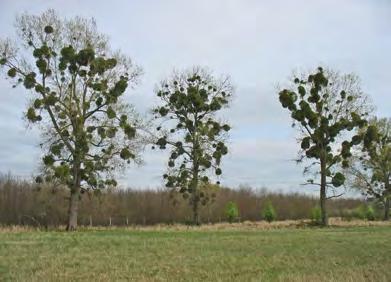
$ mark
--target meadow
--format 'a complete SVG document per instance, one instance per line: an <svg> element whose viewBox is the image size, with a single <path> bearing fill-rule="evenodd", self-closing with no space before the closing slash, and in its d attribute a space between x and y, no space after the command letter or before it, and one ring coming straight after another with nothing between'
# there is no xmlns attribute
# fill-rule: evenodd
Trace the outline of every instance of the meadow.
<svg viewBox="0 0 391 282"><path fill-rule="evenodd" d="M284 223L257 223L205 225L201 227L167 226L120 228L82 228L78 231L70 233L59 230L45 231L20 228L2 228L0 232L0 281L6 281L109 281L240 281L389 281L391 277L391 258L389 254L391 243L391 223L386 223L336 224L332 227L326 228L309 227L305 225L298 227L292 220Z"/></svg>

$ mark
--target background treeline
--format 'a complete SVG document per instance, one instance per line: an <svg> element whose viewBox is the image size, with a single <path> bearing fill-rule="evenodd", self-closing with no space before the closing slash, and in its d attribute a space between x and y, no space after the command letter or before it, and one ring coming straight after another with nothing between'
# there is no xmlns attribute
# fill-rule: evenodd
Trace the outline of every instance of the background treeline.
<svg viewBox="0 0 391 282"><path fill-rule="evenodd" d="M111 189L97 194L87 192L82 194L79 215L81 225L107 226L112 225L147 225L161 223L191 223L192 213L191 208L186 201L179 195L173 196L166 189L132 190ZM67 202L68 192L65 188L46 186L38 186L32 182L16 178L9 175L2 175L0 179L0 224L9 225L59 226L67 223ZM253 221L262 220L262 210L268 203L272 203L277 213L277 220L296 219L308 219L317 205L317 198L296 193L289 194L271 193L264 189L253 189L247 186L237 189L222 188L216 191L216 200L201 207L201 218L203 223L212 223L227 221L226 208L228 203L232 201L239 207L239 220L243 221L248 220ZM328 207L330 211L330 216L345 216L352 215L352 211L359 209L366 204L361 199L344 199L340 198L328 201Z"/></svg>

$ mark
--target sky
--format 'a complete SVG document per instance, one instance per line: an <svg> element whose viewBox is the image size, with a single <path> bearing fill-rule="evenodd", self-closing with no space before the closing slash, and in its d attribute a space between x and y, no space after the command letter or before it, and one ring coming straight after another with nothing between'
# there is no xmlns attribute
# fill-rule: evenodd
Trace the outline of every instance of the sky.
<svg viewBox="0 0 391 282"><path fill-rule="evenodd" d="M256 188L265 187L271 191L286 192L315 193L317 189L299 185L309 178L302 175L303 167L294 162L298 152L297 133L291 126L289 114L278 102L277 85L286 83L293 70L313 69L322 64L345 73L353 72L360 76L363 90L371 97L378 116L390 116L391 110L390 88L391 76L391 1L387 0L323 0L311 1L303 0L281 1L251 0L222 0L110 1L43 0L25 1L0 0L0 37L15 38L14 21L16 14L23 12L38 14L52 7L63 17L79 16L96 19L100 31L108 35L113 49L120 49L145 70L140 83L135 89L130 89L129 101L142 113L146 113L158 102L154 94L154 87L175 69L184 69L194 65L208 67L216 76L229 75L235 87L235 97L229 110L224 111L224 119L233 125L228 144L231 153L223 160L222 184L229 187L250 186ZM39 146L39 131L28 127L22 116L28 100L27 93L21 88L13 89L3 74L0 78L0 173L10 172L21 177L29 177L37 173L41 152ZM121 185L141 189L163 186L162 175L166 170L167 154L147 149L143 154L144 162L143 166L131 166L119 176Z"/></svg>

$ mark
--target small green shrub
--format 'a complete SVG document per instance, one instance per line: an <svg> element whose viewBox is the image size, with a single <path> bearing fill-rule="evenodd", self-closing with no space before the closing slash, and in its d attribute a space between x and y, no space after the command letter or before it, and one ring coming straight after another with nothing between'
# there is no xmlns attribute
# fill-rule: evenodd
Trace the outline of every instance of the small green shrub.
<svg viewBox="0 0 391 282"><path fill-rule="evenodd" d="M354 218L363 220L366 219L366 206L362 205L358 207L353 210L353 216Z"/></svg>
<svg viewBox="0 0 391 282"><path fill-rule="evenodd" d="M317 206L311 209L311 211L310 218L312 222L312 223L316 224L320 224L321 222L322 217L321 212L321 210L319 206Z"/></svg>
<svg viewBox="0 0 391 282"><path fill-rule="evenodd" d="M375 209L371 206L364 205L360 205L360 206L354 209L347 209L342 212L341 211L341 216L344 220L351 221L352 219L356 219L367 220L372 221L376 219L376 213Z"/></svg>
<svg viewBox="0 0 391 282"><path fill-rule="evenodd" d="M269 222L269 223L275 220L277 216L276 212L271 202L268 202L266 205L266 206L262 212L262 218Z"/></svg>
<svg viewBox="0 0 391 282"><path fill-rule="evenodd" d="M374 221L376 216L375 215L375 211L372 206L367 206L365 214L366 219L370 221Z"/></svg>
<svg viewBox="0 0 391 282"><path fill-rule="evenodd" d="M239 211L237 206L235 202L230 201L230 202L227 203L225 211L225 216L226 214L227 220L231 223L238 219L239 213Z"/></svg>

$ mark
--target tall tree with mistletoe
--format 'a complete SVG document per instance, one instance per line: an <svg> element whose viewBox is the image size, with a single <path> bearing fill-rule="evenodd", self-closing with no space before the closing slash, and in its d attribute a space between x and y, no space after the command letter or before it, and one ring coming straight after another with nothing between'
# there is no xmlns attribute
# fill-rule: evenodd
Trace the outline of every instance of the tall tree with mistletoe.
<svg viewBox="0 0 391 282"><path fill-rule="evenodd" d="M37 178L37 182L47 181L58 182L67 186L70 190L67 230L74 230L77 226L78 203L82 192L86 189L97 189L116 185L115 174L116 169L124 165L124 161L137 160L137 155L141 147L137 130L140 126L140 122L131 106L124 101L123 96L129 85L134 85L141 71L130 59L118 52L111 51L106 37L97 31L95 21L80 18L68 19L60 19L53 10L49 10L38 16L25 14L17 18L16 26L20 41L21 51L9 40L1 40L0 45L0 61L2 68L15 83L14 87L22 85L29 93L31 102L26 113L27 120L34 124L40 124L43 132L43 146L45 153L43 159L44 175Z"/></svg>
<svg viewBox="0 0 391 282"><path fill-rule="evenodd" d="M193 211L193 224L200 225L199 210L199 204L207 202L211 197L205 189L200 189L201 185L208 188L206 184L210 182L213 176L219 177L222 173L221 165L222 157L229 152L225 142L230 126L220 121L215 115L222 109L228 106L233 93L233 89L228 78L218 80L205 70L200 68L196 68L182 73L176 73L168 80L162 82L156 93L163 103L154 109L155 117L163 123L156 128L163 133L156 143L160 149L171 148L168 164L168 172L163 176L166 182L166 186L182 193L185 198L190 196L189 200Z"/></svg>
<svg viewBox="0 0 391 282"><path fill-rule="evenodd" d="M363 128L366 124L367 113L365 109L367 99L360 89L358 77L351 75L341 75L335 72L318 68L316 72L303 78L295 78L292 88L285 89L279 92L279 99L282 106L290 111L293 120L293 124L298 126L301 135L300 140L301 149L300 160L308 159L313 161L305 171L315 167L317 173L320 177L320 183L310 179L307 184L320 186L320 194L321 221L322 225L328 225L328 221L326 205L326 200L339 195L328 196L327 192L345 184L345 176L341 168L349 167L352 147L360 144L362 140L360 135L344 134L357 128Z"/></svg>

